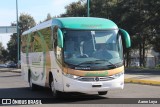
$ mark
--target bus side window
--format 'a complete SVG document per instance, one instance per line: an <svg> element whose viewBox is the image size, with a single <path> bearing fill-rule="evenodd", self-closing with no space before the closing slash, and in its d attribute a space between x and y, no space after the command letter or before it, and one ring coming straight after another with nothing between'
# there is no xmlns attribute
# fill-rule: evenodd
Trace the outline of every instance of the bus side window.
<svg viewBox="0 0 160 107"><path fill-rule="evenodd" d="M57 32L58 28L56 25L53 30L53 46L55 54L57 60L62 64L62 50L59 46L58 48L58 45Z"/></svg>
<svg viewBox="0 0 160 107"><path fill-rule="evenodd" d="M54 49L55 53L57 49L56 49L58 44L57 41L57 29L59 28L55 27L54 26L53 33L53 43L54 47L53 45Z"/></svg>

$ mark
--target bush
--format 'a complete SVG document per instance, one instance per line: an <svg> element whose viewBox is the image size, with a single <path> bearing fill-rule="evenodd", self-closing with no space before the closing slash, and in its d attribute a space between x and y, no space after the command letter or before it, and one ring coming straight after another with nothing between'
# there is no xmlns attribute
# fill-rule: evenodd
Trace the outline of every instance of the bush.
<svg viewBox="0 0 160 107"><path fill-rule="evenodd" d="M160 69L160 64L156 65L156 68L159 69Z"/></svg>

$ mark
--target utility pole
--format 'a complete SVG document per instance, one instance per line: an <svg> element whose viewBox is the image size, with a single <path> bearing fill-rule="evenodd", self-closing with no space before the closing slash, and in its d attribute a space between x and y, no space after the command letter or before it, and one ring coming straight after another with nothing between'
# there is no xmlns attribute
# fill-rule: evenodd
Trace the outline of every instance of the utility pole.
<svg viewBox="0 0 160 107"><path fill-rule="evenodd" d="M19 31L18 18L18 0L16 0L16 12L17 24L16 23L17 31L17 61L18 67L19 69L19 64L20 63L19 60L20 62L19 57L20 59L19 55L20 57L19 52L20 47L19 44Z"/></svg>
<svg viewBox="0 0 160 107"><path fill-rule="evenodd" d="M87 17L90 17L90 0L87 0Z"/></svg>

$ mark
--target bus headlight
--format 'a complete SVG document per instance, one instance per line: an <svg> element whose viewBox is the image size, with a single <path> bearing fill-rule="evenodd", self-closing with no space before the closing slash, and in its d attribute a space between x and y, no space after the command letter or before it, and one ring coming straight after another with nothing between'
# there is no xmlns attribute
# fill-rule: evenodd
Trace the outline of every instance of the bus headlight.
<svg viewBox="0 0 160 107"><path fill-rule="evenodd" d="M123 73L125 72L122 72L115 74L109 77L116 78L117 78L125 74Z"/></svg>
<svg viewBox="0 0 160 107"><path fill-rule="evenodd" d="M68 74L64 73L63 75L69 78L76 79L80 78L79 77L79 76Z"/></svg>

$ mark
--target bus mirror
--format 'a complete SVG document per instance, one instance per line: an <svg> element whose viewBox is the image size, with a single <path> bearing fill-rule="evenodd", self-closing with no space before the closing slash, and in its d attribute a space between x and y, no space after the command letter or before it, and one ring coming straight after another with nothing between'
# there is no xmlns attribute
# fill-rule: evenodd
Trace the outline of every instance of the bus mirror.
<svg viewBox="0 0 160 107"><path fill-rule="evenodd" d="M63 35L62 31L58 28L57 34L58 40L58 47L63 48Z"/></svg>
<svg viewBox="0 0 160 107"><path fill-rule="evenodd" d="M128 33L128 32L123 29L119 29L122 35L122 38L125 43L124 43L126 48L130 48L131 46L131 42L130 37Z"/></svg>

